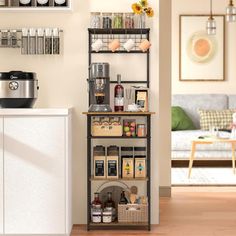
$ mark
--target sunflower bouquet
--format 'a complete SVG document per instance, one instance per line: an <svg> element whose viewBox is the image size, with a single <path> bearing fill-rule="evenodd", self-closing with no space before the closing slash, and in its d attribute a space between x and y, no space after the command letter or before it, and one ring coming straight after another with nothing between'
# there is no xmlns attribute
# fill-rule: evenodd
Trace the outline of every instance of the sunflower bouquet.
<svg viewBox="0 0 236 236"><path fill-rule="evenodd" d="M132 4L132 9L135 14L142 15L140 14L147 13L145 14L149 17L153 17L154 14L154 10L149 6L148 5L148 0L140 0L139 2Z"/></svg>

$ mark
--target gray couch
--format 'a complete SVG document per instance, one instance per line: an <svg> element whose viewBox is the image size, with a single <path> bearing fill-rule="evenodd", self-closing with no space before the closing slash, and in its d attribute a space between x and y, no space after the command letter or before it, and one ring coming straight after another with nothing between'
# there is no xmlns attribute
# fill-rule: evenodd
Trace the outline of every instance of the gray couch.
<svg viewBox="0 0 236 236"><path fill-rule="evenodd" d="M198 109L212 109L216 110L229 109L236 109L236 95L212 94L202 94L192 95L173 95L172 100L172 106L178 106L182 107L195 124L197 130L183 131L172 131L172 160L188 160L189 158L191 146L191 140L195 139L200 136L205 135L209 135L209 131L204 131L200 130L200 124L199 120ZM231 149L230 144L220 143L216 143L211 145L198 145L197 147L196 158L203 160L227 160L232 158ZM220 131L220 137L229 137L230 133L228 132Z"/></svg>

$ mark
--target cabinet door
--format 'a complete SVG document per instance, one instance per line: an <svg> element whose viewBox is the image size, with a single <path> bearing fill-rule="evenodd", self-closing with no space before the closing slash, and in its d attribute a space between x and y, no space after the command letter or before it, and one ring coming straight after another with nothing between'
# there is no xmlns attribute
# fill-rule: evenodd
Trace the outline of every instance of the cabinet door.
<svg viewBox="0 0 236 236"><path fill-rule="evenodd" d="M5 233L8 234L65 234L65 138L65 118L61 117L8 117L4 119L4 167L5 197Z"/></svg>
<svg viewBox="0 0 236 236"><path fill-rule="evenodd" d="M4 224L3 217L3 212L4 214L3 207L3 189L3 118L0 118L0 235L3 234L3 222Z"/></svg>

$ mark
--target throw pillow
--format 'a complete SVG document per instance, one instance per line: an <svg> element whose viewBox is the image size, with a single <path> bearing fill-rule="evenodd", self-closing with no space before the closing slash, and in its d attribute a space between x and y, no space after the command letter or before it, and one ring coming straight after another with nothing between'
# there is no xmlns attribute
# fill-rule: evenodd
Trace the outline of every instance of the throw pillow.
<svg viewBox="0 0 236 236"><path fill-rule="evenodd" d="M185 130L195 130L196 128L193 123L192 121L182 108L177 106L173 106L175 107L172 107L172 131Z"/></svg>
<svg viewBox="0 0 236 236"><path fill-rule="evenodd" d="M215 127L221 130L229 130L233 120L232 115L233 117L233 113L235 113L235 110L231 109L223 110L205 110L199 109L198 111L200 118L200 124L201 130L209 130L213 127Z"/></svg>

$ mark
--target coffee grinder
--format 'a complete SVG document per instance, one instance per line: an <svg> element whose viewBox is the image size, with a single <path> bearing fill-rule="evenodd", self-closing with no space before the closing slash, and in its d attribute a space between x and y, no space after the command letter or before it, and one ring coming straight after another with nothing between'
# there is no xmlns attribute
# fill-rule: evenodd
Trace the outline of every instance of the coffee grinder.
<svg viewBox="0 0 236 236"><path fill-rule="evenodd" d="M112 110L110 107L110 83L109 68L109 64L107 63L92 63L89 68L89 77L88 81L89 85L89 102L90 106L89 108L89 112L111 112Z"/></svg>

